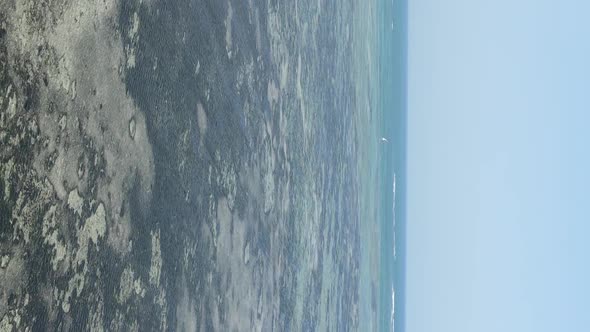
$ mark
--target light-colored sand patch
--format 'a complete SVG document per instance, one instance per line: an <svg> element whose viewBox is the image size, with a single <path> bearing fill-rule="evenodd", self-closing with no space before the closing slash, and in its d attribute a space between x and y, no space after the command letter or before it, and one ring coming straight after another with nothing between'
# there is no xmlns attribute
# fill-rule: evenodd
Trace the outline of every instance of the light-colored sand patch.
<svg viewBox="0 0 590 332"><path fill-rule="evenodd" d="M226 51L228 56L231 60L232 54L232 27L233 9L231 4L231 0L226 3L228 4L227 15L225 20L224 23L226 30L225 38L226 46Z"/></svg>
<svg viewBox="0 0 590 332"><path fill-rule="evenodd" d="M262 43L261 41L262 39L261 34L259 13L259 9L257 7L255 10L255 37L256 49L260 52L262 47Z"/></svg>
<svg viewBox="0 0 590 332"><path fill-rule="evenodd" d="M60 118L58 123L59 127L62 132L66 129L67 125L67 115L65 114L63 114Z"/></svg>
<svg viewBox="0 0 590 332"><path fill-rule="evenodd" d="M86 328L88 331L97 332L102 332L106 330L103 325L104 319L104 301L101 296L92 310L90 310Z"/></svg>
<svg viewBox="0 0 590 332"><path fill-rule="evenodd" d="M83 200L80 196L77 189L73 189L68 196L68 198L67 203L71 210L73 210L77 215L79 218L81 215L84 201Z"/></svg>
<svg viewBox="0 0 590 332"><path fill-rule="evenodd" d="M155 303L159 305L162 310L161 309L160 316L160 322L161 320L160 330L164 331L167 330L167 308L166 293L165 288L159 287L158 290L158 294L156 298L156 302Z"/></svg>
<svg viewBox="0 0 590 332"><path fill-rule="evenodd" d="M134 11L132 18L131 26L128 32L128 37L131 41L131 43L125 46L126 60L127 58L126 64L127 68L134 68L136 64L136 54L137 52L135 46L138 40L138 32L140 24L139 16Z"/></svg>
<svg viewBox="0 0 590 332"><path fill-rule="evenodd" d="M267 87L267 96L268 102L272 109L273 107L277 102L279 98L279 89L278 89L274 80L269 80Z"/></svg>
<svg viewBox="0 0 590 332"><path fill-rule="evenodd" d="M198 143L199 149L197 150L201 153L205 152L204 151L205 137L207 132L208 124L207 114L206 113L203 104L198 101L196 109L196 116L198 131ZM189 133L192 127L191 127L187 133ZM188 153L184 153L183 155L188 155ZM188 147L188 144L184 145ZM188 138L187 140L186 144L188 142ZM211 169L209 172L211 173ZM183 166L185 165L180 165Z"/></svg>
<svg viewBox="0 0 590 332"><path fill-rule="evenodd" d="M103 327L115 330L138 329L137 319L143 304L116 308L109 321L105 321L104 305L112 295L110 275L105 275L103 254L107 243L121 253L126 255L131 231L129 201L133 202L129 192L137 193L138 213L148 213L154 176L154 163L144 118L125 86L125 67L134 67L138 33L141 26L137 13L131 13L130 27L122 32L119 24L121 4L119 0L94 1L84 0L77 1L67 0L49 1L19 0L7 3L0 1L0 12L7 13L0 24L6 32L2 40L9 73L6 79L13 81L14 87L1 86L0 104L8 108L0 116L0 141L10 141L6 148L1 150L6 162L0 165L0 176L6 176L17 186L3 186L5 200L9 205L12 230L8 236L12 244L0 252L0 316L18 330L29 330L34 322L26 322L32 312L28 290L34 303L46 308L45 328L70 329L80 313L77 306L84 303L87 325L76 325L76 329L99 330ZM27 281L35 257L19 256L14 252L24 244L31 253L41 252L50 265L46 282L32 291L21 286L22 282L12 283L13 277L4 275L14 270L19 279ZM130 290L128 298L145 296L146 275L135 272L124 286ZM161 330L166 330L166 291L150 285L150 291L155 290L153 302L163 310L155 314L162 321ZM161 257L158 234L153 244L156 270L149 275L156 283L160 283ZM14 158L16 165L8 160L25 144L24 158ZM14 313L2 311L2 307L10 302ZM112 260L126 264L126 258L113 255ZM115 299L119 290L115 281ZM20 262L25 268L15 269ZM9 302L4 295L12 297Z"/></svg>
<svg viewBox="0 0 590 332"><path fill-rule="evenodd" d="M87 197L92 188L92 197L102 202L109 221L113 223L126 222L120 215L126 196L134 184L139 183L138 193L142 211L148 211L154 176L154 164L151 146L148 140L144 117L127 93L122 68L127 60L121 37L112 23L117 21L119 16L119 5L117 1L97 2L84 0L67 3L49 28L38 30L30 25L37 24L29 19L27 6L17 6L11 20L14 30L9 39L11 58L20 58L29 54L37 54L37 48L45 43L50 51L39 57L32 57L32 68L43 68L47 75L47 86L40 95L40 105L54 105L54 112L42 110L38 116L40 136L47 140L47 147L36 156L33 165L39 177L49 179L58 197L66 202L73 188L77 188L79 196ZM128 35L135 41L140 26L138 15L134 14ZM87 170L93 168L102 175L97 181L89 181ZM94 159L78 163L88 156L89 148L97 153ZM108 243L128 242L124 239ZM54 160L50 165L46 160Z"/></svg>
<svg viewBox="0 0 590 332"><path fill-rule="evenodd" d="M109 221L108 223L107 242L110 247L114 249L119 253L123 255L129 253L132 248L132 243L129 238L131 233L131 226L129 208L130 210L129 202L125 201L122 208L125 212L121 217L120 215L117 221Z"/></svg>
<svg viewBox="0 0 590 332"><path fill-rule="evenodd" d="M263 205L264 213L267 214L272 210L275 204L276 193L275 190L275 179L274 175L275 165L275 153L272 147L272 138L270 124L267 124L267 128L263 129L264 144L261 151L261 174L262 180L263 200L264 198Z"/></svg>
<svg viewBox="0 0 590 332"><path fill-rule="evenodd" d="M106 216L104 206L101 202L95 212L95 213L88 218L85 223L82 236L86 237L91 240L94 244L98 244L99 239L104 236L106 229Z"/></svg>
<svg viewBox="0 0 590 332"><path fill-rule="evenodd" d="M134 12L133 15L132 20L132 24L130 29L128 33L128 37L131 39L137 38L138 33L139 29L140 21L137 12Z"/></svg>
<svg viewBox="0 0 590 332"><path fill-rule="evenodd" d="M131 296L135 296L144 297L146 291L141 280L139 276L135 279L135 274L133 270L128 265L124 270L121 276L119 288L118 301L119 303L123 304L129 300Z"/></svg>
<svg viewBox="0 0 590 332"><path fill-rule="evenodd" d="M0 331L5 332L13 331L15 327L13 327L13 325L10 319L10 317L9 315L4 315L2 318L1 322L0 320Z"/></svg>
<svg viewBox="0 0 590 332"><path fill-rule="evenodd" d="M268 214L274 206L275 198L275 187L274 178L272 172L269 172L264 175L263 180L264 202L264 210L265 214Z"/></svg>
<svg viewBox="0 0 590 332"><path fill-rule="evenodd" d="M176 318L177 332L190 332L197 331L197 312L194 304L192 300L189 295L189 291L184 280L182 282L182 292L178 301L176 309Z"/></svg>
<svg viewBox="0 0 590 332"><path fill-rule="evenodd" d="M8 255L2 255L1 259L0 260L0 268L4 269L5 268L7 267L10 260L10 256Z"/></svg>
<svg viewBox="0 0 590 332"><path fill-rule="evenodd" d="M224 190L226 193L226 198L227 204L230 210L233 210L235 201L237 186L237 174L234 165L229 161L220 157L220 153L217 151L215 156L216 160L219 165L219 171L215 180Z"/></svg>
<svg viewBox="0 0 590 332"><path fill-rule="evenodd" d="M307 121L307 114L306 105L304 97L301 74L302 70L301 55L300 53L298 56L296 72L296 91L297 97L300 103L301 116L304 132L304 140L306 139L310 131L308 122Z"/></svg>
<svg viewBox="0 0 590 332"><path fill-rule="evenodd" d="M288 82L289 64L289 57L287 53L287 55L286 60L281 63L280 74L280 91L284 91L286 87Z"/></svg>
<svg viewBox="0 0 590 332"><path fill-rule="evenodd" d="M218 299L213 299L209 305L213 313L213 324L220 324L218 308L220 301L224 303L226 322L216 328L230 331L243 329L252 330L260 330L252 326L255 311L261 300L258 295L258 291L262 286L263 280L254 278L252 259L250 255L250 246L246 240L246 231L248 223L242 220L230 211L226 197L220 197L217 202L218 210L217 221L219 225L218 246L216 250L217 274L221 281L221 293ZM231 228L233 222L233 233Z"/></svg>
<svg viewBox="0 0 590 332"><path fill-rule="evenodd" d="M3 179L4 183L9 183L13 173L15 165L13 158L10 158L4 165ZM4 187L4 198L7 202L11 197L11 193L12 194L10 186L6 185Z"/></svg>
<svg viewBox="0 0 590 332"><path fill-rule="evenodd" d="M6 111L7 116L7 120L9 120L15 116L17 111L17 100L16 96L12 95L11 92L11 87L9 87L7 91L7 95L9 95L8 100L8 105Z"/></svg>
<svg viewBox="0 0 590 332"><path fill-rule="evenodd" d="M52 270L57 271L62 266L69 266L69 256L67 252L67 246L59 237L60 232L58 227L56 218L57 206L54 205L50 207L44 216L42 227L42 235L45 243L53 247L55 251L55 255L51 255Z"/></svg>
<svg viewBox="0 0 590 332"><path fill-rule="evenodd" d="M78 249L75 256L75 260L73 263L74 267L75 267L87 261L88 252L90 244L98 245L99 240L103 237L106 231L106 218L104 204L100 203L93 214L85 220L83 227L79 230L77 235L78 243ZM84 270L87 271L87 264L84 264Z"/></svg>
<svg viewBox="0 0 590 332"><path fill-rule="evenodd" d="M250 246L248 242L244 248L243 256L244 258L244 264L247 265L249 263L250 259Z"/></svg>
<svg viewBox="0 0 590 332"><path fill-rule="evenodd" d="M149 278L150 284L155 285L153 286L158 286L160 282L160 278L162 262L160 243L160 232L159 230L156 232L151 232L151 262L150 267Z"/></svg>
<svg viewBox="0 0 590 332"><path fill-rule="evenodd" d="M201 145L202 143L204 138L207 130L207 116L203 106L201 102L197 102L197 120L199 131L200 139Z"/></svg>
<svg viewBox="0 0 590 332"><path fill-rule="evenodd" d="M48 181L35 181L35 190L38 190L38 195L32 200L26 190L19 190L15 192L17 198L13 209L12 210L12 215L9 219L13 227L12 239L16 240L23 239L25 243L29 243L33 234L37 227L36 220L38 220L40 211L44 211L46 203L52 195L51 191L51 187ZM0 169L4 166L0 165Z"/></svg>
<svg viewBox="0 0 590 332"><path fill-rule="evenodd" d="M119 303L125 303L129 299L133 292L134 277L134 273L129 266L123 270L121 275L119 288L119 292L118 299Z"/></svg>
<svg viewBox="0 0 590 332"><path fill-rule="evenodd" d="M23 248L17 247L11 252L6 254L6 256L10 256L7 259L3 258L4 264L3 262L4 267L0 271L0 280L3 280L0 284L0 317L4 316L9 308L8 305L9 301L8 300L11 292L20 292L24 286L24 282L26 279L25 261L23 257Z"/></svg>
<svg viewBox="0 0 590 332"><path fill-rule="evenodd" d="M231 223L231 212L228 205L227 200L227 198L223 197L222 197L218 199L217 206L217 218L220 225L221 230L220 233L225 231L227 227L228 230ZM229 234L229 232L225 233L223 234Z"/></svg>
<svg viewBox="0 0 590 332"><path fill-rule="evenodd" d="M67 289L63 298L62 306L62 310L67 313L71 307L70 301L72 297L81 295L86 283L86 276L89 269L88 259L89 249L92 244L97 245L99 241L104 235L106 231L106 216L104 206L101 202L93 214L85 220L83 227L78 232L76 237L78 240L78 248L75 252L73 260L68 257L66 260L71 262L71 268L76 272L69 281ZM83 268L79 272L79 267ZM100 247L96 247L98 251Z"/></svg>

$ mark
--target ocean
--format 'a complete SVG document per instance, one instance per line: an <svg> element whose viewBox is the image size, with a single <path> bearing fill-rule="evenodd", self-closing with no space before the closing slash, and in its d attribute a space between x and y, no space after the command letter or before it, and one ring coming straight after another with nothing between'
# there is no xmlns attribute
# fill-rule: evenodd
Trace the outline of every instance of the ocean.
<svg viewBox="0 0 590 332"><path fill-rule="evenodd" d="M406 190L406 158L407 116L406 93L407 61L407 2L403 0L381 1L381 16L379 20L380 60L380 107L382 116L381 129L385 136L389 138L390 144L382 144L382 157L380 161L380 191L381 195L380 216L381 227L380 278L382 286L380 290L380 321L382 328L392 324L394 331L404 331L405 297L405 264L406 204L405 198ZM395 296L390 295L393 289ZM387 327L380 330L389 330Z"/></svg>
<svg viewBox="0 0 590 332"><path fill-rule="evenodd" d="M375 13L364 13L368 19L373 19L373 31L364 33L374 39L372 46L373 53L368 82L359 81L367 93L370 111L365 123L366 138L362 145L367 151L366 159L360 168L361 188L361 282L359 291L361 295L361 329L380 331L404 331L405 277L406 158L407 112L406 108L407 44L407 2L403 0L378 0L374 6Z"/></svg>

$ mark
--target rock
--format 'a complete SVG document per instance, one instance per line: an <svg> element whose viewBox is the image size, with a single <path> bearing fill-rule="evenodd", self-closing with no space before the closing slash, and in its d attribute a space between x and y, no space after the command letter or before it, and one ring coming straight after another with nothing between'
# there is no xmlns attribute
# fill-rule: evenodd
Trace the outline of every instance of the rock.
<svg viewBox="0 0 590 332"><path fill-rule="evenodd" d="M134 118L132 117L129 122L129 135L131 139L135 139L136 127L136 123Z"/></svg>
<svg viewBox="0 0 590 332"><path fill-rule="evenodd" d="M10 256L6 255L3 255L0 262L0 268L4 268L3 269L7 267L9 262L10 262Z"/></svg>

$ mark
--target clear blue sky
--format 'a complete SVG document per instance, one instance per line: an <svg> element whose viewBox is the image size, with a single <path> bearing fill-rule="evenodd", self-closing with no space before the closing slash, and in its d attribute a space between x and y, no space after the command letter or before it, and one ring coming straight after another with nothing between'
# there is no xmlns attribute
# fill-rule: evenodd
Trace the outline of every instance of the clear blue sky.
<svg viewBox="0 0 590 332"><path fill-rule="evenodd" d="M408 137L407 332L590 331L590 1L530 1L409 0L408 106Z"/></svg>

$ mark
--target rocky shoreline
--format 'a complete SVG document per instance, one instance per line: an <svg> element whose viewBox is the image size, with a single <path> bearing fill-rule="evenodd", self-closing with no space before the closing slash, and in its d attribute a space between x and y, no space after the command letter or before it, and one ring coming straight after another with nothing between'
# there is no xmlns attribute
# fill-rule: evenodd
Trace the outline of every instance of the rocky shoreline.
<svg viewBox="0 0 590 332"><path fill-rule="evenodd" d="M0 12L0 330L246 330L354 329L357 323L359 247L354 113L356 109L351 73L350 3L208 2L182 1L172 4L159 1L101 2L59 0L24 1L2 3Z"/></svg>

